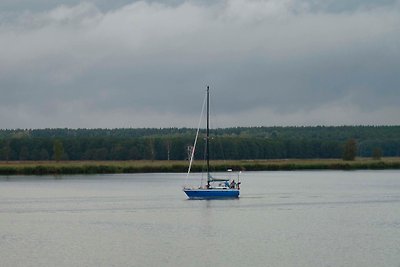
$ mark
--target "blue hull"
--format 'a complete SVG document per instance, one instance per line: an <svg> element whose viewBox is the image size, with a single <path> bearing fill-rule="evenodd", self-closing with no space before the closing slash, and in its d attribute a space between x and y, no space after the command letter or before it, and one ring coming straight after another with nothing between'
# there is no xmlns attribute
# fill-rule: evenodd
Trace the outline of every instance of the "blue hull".
<svg viewBox="0 0 400 267"><path fill-rule="evenodd" d="M190 199L212 199L231 198L238 198L239 196L240 191L237 189L185 189L183 190Z"/></svg>

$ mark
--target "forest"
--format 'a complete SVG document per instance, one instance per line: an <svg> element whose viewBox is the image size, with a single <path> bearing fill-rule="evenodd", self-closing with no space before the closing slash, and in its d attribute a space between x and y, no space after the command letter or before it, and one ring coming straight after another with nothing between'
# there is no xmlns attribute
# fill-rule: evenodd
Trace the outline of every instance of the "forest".
<svg viewBox="0 0 400 267"><path fill-rule="evenodd" d="M0 130L0 161L51 160L183 160L187 159L197 130L188 128L168 128L84 129L6 129ZM214 129L210 131L210 156L214 159L232 160L261 159L319 159L342 158L347 140L354 140L357 148L356 155L360 157L371 157L376 153L385 157L400 157L400 126L317 126L315 127L239 127ZM196 149L195 157L199 159L204 158L204 138L199 138L198 145Z"/></svg>

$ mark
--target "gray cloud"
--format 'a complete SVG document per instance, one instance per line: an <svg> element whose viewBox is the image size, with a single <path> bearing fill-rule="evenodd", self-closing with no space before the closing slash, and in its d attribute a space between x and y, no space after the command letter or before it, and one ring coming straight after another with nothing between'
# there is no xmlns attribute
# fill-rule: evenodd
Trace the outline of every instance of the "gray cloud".
<svg viewBox="0 0 400 267"><path fill-rule="evenodd" d="M398 1L374 1L252 0L231 0L207 2L197 1L77 1L39 1L34 6L25 1L5 1L0 4L4 11L0 15L0 128L75 127L144 127L196 126L205 85L211 85L215 112L222 118L219 126L261 125L399 124L400 76L400 5Z"/></svg>

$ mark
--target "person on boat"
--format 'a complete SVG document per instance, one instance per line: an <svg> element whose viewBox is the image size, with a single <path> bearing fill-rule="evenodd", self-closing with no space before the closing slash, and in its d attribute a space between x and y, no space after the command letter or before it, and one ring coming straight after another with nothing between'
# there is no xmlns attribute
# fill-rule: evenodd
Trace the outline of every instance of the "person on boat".
<svg viewBox="0 0 400 267"><path fill-rule="evenodd" d="M231 185L230 183L230 188L233 189L234 189L236 185L235 180L232 180Z"/></svg>
<svg viewBox="0 0 400 267"><path fill-rule="evenodd" d="M230 186L228 181L225 181L225 187L229 188Z"/></svg>

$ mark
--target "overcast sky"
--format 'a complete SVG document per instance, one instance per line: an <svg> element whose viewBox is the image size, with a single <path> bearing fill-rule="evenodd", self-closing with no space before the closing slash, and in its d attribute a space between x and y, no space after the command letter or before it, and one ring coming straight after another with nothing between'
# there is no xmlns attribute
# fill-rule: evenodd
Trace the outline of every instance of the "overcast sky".
<svg viewBox="0 0 400 267"><path fill-rule="evenodd" d="M0 0L0 128L44 128L67 127L71 128L160 127L197 127L206 85L211 86L214 127L239 126L308 125L400 125L400 0L255 0L195 1L173 0L169 1L95 0Z"/></svg>

